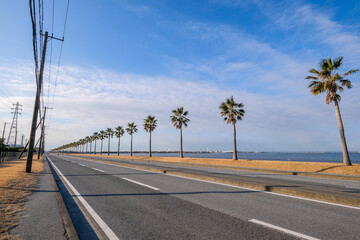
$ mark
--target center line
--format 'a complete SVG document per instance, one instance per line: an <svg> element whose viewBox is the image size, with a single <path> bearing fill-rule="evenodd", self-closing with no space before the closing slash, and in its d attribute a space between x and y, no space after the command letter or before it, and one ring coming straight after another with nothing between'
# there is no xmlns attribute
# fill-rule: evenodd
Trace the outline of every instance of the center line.
<svg viewBox="0 0 360 240"><path fill-rule="evenodd" d="M96 168L92 168L92 169L100 172L104 172L104 171Z"/></svg>
<svg viewBox="0 0 360 240"><path fill-rule="evenodd" d="M84 166L86 165L79 163L79 165Z"/></svg>
<svg viewBox="0 0 360 240"><path fill-rule="evenodd" d="M159 190L159 188L153 187L149 185L138 182L130 179L126 178L123 177L122 179L126 180L139 185L147 187L154 190Z"/></svg>
<svg viewBox="0 0 360 240"><path fill-rule="evenodd" d="M254 223L270 228L275 229L294 236L309 240L318 240L320 239L316 238L306 235L293 231L280 227L264 222L254 219L252 219L248 221Z"/></svg>

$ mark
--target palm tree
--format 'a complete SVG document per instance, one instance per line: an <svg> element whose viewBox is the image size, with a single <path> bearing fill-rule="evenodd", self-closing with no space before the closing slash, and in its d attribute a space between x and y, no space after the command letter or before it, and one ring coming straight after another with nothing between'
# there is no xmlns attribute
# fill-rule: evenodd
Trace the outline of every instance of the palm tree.
<svg viewBox="0 0 360 240"><path fill-rule="evenodd" d="M342 91L345 89L343 87L351 88L352 86L351 81L343 78L347 76L357 72L358 69L349 71L342 75L337 72L342 63L343 57L338 57L333 61L330 57L327 59L323 59L320 63L320 69L318 70L312 69L308 71L317 76L308 76L304 79L312 79L312 80L309 86L311 94L315 95L315 96L321 93L326 92L326 100L325 102L327 106L330 102L334 102L334 104L342 145L343 159L344 165L351 165L351 162L349 156L345 137L343 124L339 107L339 103L342 97L337 93Z"/></svg>
<svg viewBox="0 0 360 240"><path fill-rule="evenodd" d="M119 126L115 128L115 135L118 139L118 149L117 153L119 156L120 150L120 140L121 136L125 135L124 134L124 130L122 126Z"/></svg>
<svg viewBox="0 0 360 240"><path fill-rule="evenodd" d="M152 131L154 131L157 126L157 121L154 116L149 115L145 120L144 118L144 123L143 125L146 132L149 132L149 156L152 157L151 144L151 135Z"/></svg>
<svg viewBox="0 0 360 240"><path fill-rule="evenodd" d="M134 155L133 154L132 149L133 137L133 133L135 133L139 130L135 127L137 127L133 121L132 123L128 123L126 130L131 137L131 141L130 156Z"/></svg>
<svg viewBox="0 0 360 240"><path fill-rule="evenodd" d="M101 148L100 155L102 155L103 141L105 137L106 132L102 130L101 130L99 134L99 138L101 141Z"/></svg>
<svg viewBox="0 0 360 240"><path fill-rule="evenodd" d="M85 147L85 139L81 139L79 140L81 145L82 149L81 153L84 153Z"/></svg>
<svg viewBox="0 0 360 240"><path fill-rule="evenodd" d="M232 97L226 99L224 103L223 101L219 107L221 110L220 114L228 124L232 124L233 126L233 142L234 146L233 155L233 160L238 160L237 154L236 133L236 127L235 125L238 120L242 120L243 116L244 116L245 112L243 109L244 105L241 103L236 103L233 98L233 96L230 96Z"/></svg>
<svg viewBox="0 0 360 240"><path fill-rule="evenodd" d="M184 109L183 107L179 107L175 110L171 110L174 115L170 116L171 120L172 123L175 128L180 130L180 158L183 158L183 153L182 128L183 124L186 128L189 121L190 121L186 116L188 115L188 111L184 111Z"/></svg>
<svg viewBox="0 0 360 240"><path fill-rule="evenodd" d="M92 137L94 141L94 146L95 144L94 149L94 155L96 155L96 140L100 139L99 138L98 134L99 136L99 133L98 132L94 132Z"/></svg>
<svg viewBox="0 0 360 240"><path fill-rule="evenodd" d="M93 136L89 136L89 139L90 145L89 153L91 156L92 148Z"/></svg>
<svg viewBox="0 0 360 240"><path fill-rule="evenodd" d="M87 143L91 143L91 139L90 136L86 136L85 138L86 148L86 152L85 152L87 155L88 151L88 146L89 144ZM90 144L90 148L91 150L91 146Z"/></svg>
<svg viewBox="0 0 360 240"><path fill-rule="evenodd" d="M114 134L114 132L112 128L107 128L106 131L106 138L110 139L108 140L108 156L110 153L110 140L113 136Z"/></svg>

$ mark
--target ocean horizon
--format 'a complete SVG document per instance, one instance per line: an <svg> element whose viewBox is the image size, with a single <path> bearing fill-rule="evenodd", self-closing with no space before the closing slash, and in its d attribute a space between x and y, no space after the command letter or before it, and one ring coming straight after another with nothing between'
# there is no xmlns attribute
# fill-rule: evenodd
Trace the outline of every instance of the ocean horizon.
<svg viewBox="0 0 360 240"><path fill-rule="evenodd" d="M238 159L257 160L287 161L302 162L320 162L339 163L343 163L342 152L274 152L242 151L238 151ZM232 152L225 152L215 151L211 152L205 151L184 151L184 157L195 158L215 158L232 159ZM154 156L171 157L178 157L180 152L172 151L153 151L152 154ZM360 163L360 152L348 152L352 163ZM133 156L148 156L148 152L144 151L133 151ZM130 151L121 151L119 155L129 155ZM117 152L111 151L110 154L113 155L117 155ZM103 155L107 155L107 151L103 151Z"/></svg>

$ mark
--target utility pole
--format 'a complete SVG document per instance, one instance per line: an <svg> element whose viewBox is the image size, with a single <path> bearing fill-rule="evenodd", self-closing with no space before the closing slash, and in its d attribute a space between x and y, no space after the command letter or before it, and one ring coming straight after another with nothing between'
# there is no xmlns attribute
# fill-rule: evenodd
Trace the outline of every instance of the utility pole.
<svg viewBox="0 0 360 240"><path fill-rule="evenodd" d="M24 139L25 135L23 133L22 135L21 138L22 136L21 141L21 146L24 146Z"/></svg>
<svg viewBox="0 0 360 240"><path fill-rule="evenodd" d="M16 107L14 108L10 108L15 111L11 113L13 113L14 114L9 133L7 141L8 146L9 145L11 137L12 137L12 133L14 134L14 142L13 146L16 147L17 140L17 136L18 130L17 132L18 122L18 115L22 113L18 112L23 110L19 108L22 106L18 101L16 104L14 104L12 105ZM14 133L13 133L13 129L15 129Z"/></svg>
<svg viewBox="0 0 360 240"><path fill-rule="evenodd" d="M40 159L40 155L42 155L42 150L44 146L44 139L45 135L44 137L45 125L45 120L47 107L44 108L44 113L43 118L41 132L40 141L38 155L37 159Z"/></svg>
<svg viewBox="0 0 360 240"><path fill-rule="evenodd" d="M5 140L4 136L5 136L6 125L11 123L7 122L4 122L4 126L2 136L3 142L5 145Z"/></svg>
<svg viewBox="0 0 360 240"><path fill-rule="evenodd" d="M37 80L37 88L34 107L33 115L32 124L30 135L29 145L27 158L26 167L26 172L29 173L31 172L33 154L36 131L37 120L40 103L40 96L42 87L43 75L45 60L46 54L46 50L48 38L48 32L45 32L45 37L42 52L40 68L39 77Z"/></svg>

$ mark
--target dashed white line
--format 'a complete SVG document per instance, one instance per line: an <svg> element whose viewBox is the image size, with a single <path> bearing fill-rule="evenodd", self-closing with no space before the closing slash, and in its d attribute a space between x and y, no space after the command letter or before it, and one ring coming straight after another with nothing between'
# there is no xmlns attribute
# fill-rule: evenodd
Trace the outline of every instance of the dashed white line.
<svg viewBox="0 0 360 240"><path fill-rule="evenodd" d="M320 239L316 238L306 235L293 231L280 227L264 222L254 219L252 219L248 221L254 223L270 228L275 229L282 232L298 237L303 238L301 239L314 240L318 240Z"/></svg>
<svg viewBox="0 0 360 240"><path fill-rule="evenodd" d="M92 169L97 171L105 173L104 172L104 171L96 168L92 168Z"/></svg>
<svg viewBox="0 0 360 240"><path fill-rule="evenodd" d="M84 166L86 165L79 163L79 165Z"/></svg>
<svg viewBox="0 0 360 240"><path fill-rule="evenodd" d="M163 174L165 176L175 177L187 179L196 181L209 183L213 184L226 186L241 189L257 192L260 192L268 194L276 195L284 197L291 198L308 201L320 203L330 205L348 208L353 209L360 210L360 207L357 207L353 206L334 203L318 200L300 197L278 193L271 192L267 191L257 190L244 187L239 187L239 186L222 183L215 182L204 180L188 177L176 175L169 174L165 174L148 170L139 169L130 167L121 166L114 164L109 163L97 162L97 163L114 166L121 168L125 168L139 171L148 172L159 174ZM94 162L94 161L83 159L86 161Z"/></svg>
<svg viewBox="0 0 360 240"><path fill-rule="evenodd" d="M147 187L154 190L159 190L159 188L154 187L143 183L132 180L124 177L121 179L123 179L130 182L143 186Z"/></svg>
<svg viewBox="0 0 360 240"><path fill-rule="evenodd" d="M48 159L52 165L56 170L58 173L76 196L81 203L103 231L109 239L119 240L119 239L115 234L109 227L101 218L92 208L80 194L74 187L61 172L50 159L49 157Z"/></svg>

